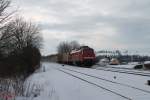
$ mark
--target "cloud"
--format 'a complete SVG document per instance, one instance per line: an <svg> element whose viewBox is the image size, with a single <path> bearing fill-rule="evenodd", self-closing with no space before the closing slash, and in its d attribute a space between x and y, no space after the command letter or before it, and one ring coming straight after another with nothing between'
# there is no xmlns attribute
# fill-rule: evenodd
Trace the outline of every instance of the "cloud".
<svg viewBox="0 0 150 100"><path fill-rule="evenodd" d="M77 40L82 44L86 44L91 46L97 50L104 48L133 49L140 49L138 48L145 49L150 48L149 44L150 40L150 29L149 31L150 23L149 13L150 9L150 1L148 0L91 0L39 0L41 1L33 0L13 0L13 4L17 6L19 5L19 11L26 19L30 19L35 22L40 24L43 30L43 35L45 40L44 44L45 46L43 50L44 54L46 54L57 51L50 48L55 48L58 43L64 40L65 41Z"/></svg>

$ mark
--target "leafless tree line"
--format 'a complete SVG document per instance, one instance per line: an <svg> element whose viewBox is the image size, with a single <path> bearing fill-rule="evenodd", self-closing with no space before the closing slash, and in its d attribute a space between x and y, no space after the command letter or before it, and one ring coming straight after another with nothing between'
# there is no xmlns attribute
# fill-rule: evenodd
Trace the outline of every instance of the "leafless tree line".
<svg viewBox="0 0 150 100"><path fill-rule="evenodd" d="M42 45L42 38L39 26L31 22L29 22L20 17L15 18L11 16L13 15L15 11L8 13L6 12L11 3L11 0L0 0L0 75L6 73L15 73L16 71L19 72L23 72L26 70L33 72L36 68L38 64L39 66L41 54L40 53L40 49Z"/></svg>
<svg viewBox="0 0 150 100"><path fill-rule="evenodd" d="M1 40L0 43L1 41L0 47L1 51L2 49L5 54L8 54L14 51L20 51L25 47L31 46L39 48L41 47L41 43L42 39L39 33L40 32L39 28L35 25L31 23L29 23L20 18L18 18L11 22L6 25L5 28L4 27L1 31L2 36L1 37L2 42Z"/></svg>
<svg viewBox="0 0 150 100"><path fill-rule="evenodd" d="M57 59L60 64L63 58L63 55L66 54L70 53L72 50L79 49L80 48L80 44L76 41L74 41L68 42L64 41L60 43L57 48L57 54L58 52Z"/></svg>
<svg viewBox="0 0 150 100"><path fill-rule="evenodd" d="M69 53L73 50L77 49L81 46L80 45L77 41L73 41L69 42L63 41L65 42L62 42L58 45L57 50L58 54Z"/></svg>

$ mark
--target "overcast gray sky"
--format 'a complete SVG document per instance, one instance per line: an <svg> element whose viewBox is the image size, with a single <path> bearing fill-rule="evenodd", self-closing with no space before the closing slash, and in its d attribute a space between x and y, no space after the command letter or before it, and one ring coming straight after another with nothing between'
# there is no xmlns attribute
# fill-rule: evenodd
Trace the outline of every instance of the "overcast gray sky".
<svg viewBox="0 0 150 100"><path fill-rule="evenodd" d="M150 53L150 44L149 46L150 40L150 0L12 0L13 6L15 6L19 9L18 13L25 18L37 23L41 26L43 34L44 40L44 46L42 52L43 55L49 54L56 53L56 48L58 44L62 41L70 41L75 40L82 44L88 45L92 47L96 50L107 49L118 49L139 50L139 51L143 50Z"/></svg>

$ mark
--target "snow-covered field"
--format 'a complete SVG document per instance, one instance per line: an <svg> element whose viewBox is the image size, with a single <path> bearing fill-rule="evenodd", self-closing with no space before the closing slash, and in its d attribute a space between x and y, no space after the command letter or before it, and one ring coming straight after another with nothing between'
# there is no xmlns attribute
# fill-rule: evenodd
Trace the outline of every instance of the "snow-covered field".
<svg viewBox="0 0 150 100"><path fill-rule="evenodd" d="M73 66L66 65L62 66L61 64L57 64L53 63L43 62L41 69L29 77L26 81L26 96L28 96L28 99L33 100L150 100L150 86L147 85L147 80L150 80L150 77L146 76L134 75L130 74L113 72L94 69L85 68L81 68ZM19 100L22 98L18 98Z"/></svg>

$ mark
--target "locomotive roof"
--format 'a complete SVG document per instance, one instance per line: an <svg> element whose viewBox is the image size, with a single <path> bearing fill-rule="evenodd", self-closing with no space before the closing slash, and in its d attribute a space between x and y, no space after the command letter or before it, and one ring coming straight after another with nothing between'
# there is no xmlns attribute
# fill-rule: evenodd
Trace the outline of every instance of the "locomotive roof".
<svg viewBox="0 0 150 100"><path fill-rule="evenodd" d="M80 46L80 48L89 48L89 46Z"/></svg>
<svg viewBox="0 0 150 100"><path fill-rule="evenodd" d="M81 49L74 49L76 50L72 50L71 53L81 52Z"/></svg>
<svg viewBox="0 0 150 100"><path fill-rule="evenodd" d="M93 49L88 46L82 46L79 48L71 51L71 53L75 53L80 52L84 49Z"/></svg>

